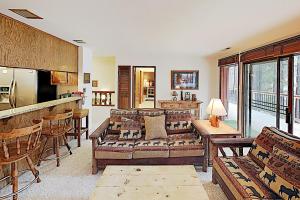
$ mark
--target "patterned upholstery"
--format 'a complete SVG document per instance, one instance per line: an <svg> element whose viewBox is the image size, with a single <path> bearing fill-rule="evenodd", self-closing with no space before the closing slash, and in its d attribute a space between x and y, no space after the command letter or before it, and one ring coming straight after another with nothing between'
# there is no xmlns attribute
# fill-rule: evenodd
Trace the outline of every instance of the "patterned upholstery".
<svg viewBox="0 0 300 200"><path fill-rule="evenodd" d="M101 142L95 151L95 158L98 159L132 159L132 157L134 142L132 141L118 141L114 140L108 141L110 140L106 140L102 142Z"/></svg>
<svg viewBox="0 0 300 200"><path fill-rule="evenodd" d="M220 157L214 158L213 164L214 168L228 187L236 199L280 199L280 197L267 188L260 180L257 176L263 169L254 162L252 160L248 155L243 157L226 157L228 158Z"/></svg>
<svg viewBox="0 0 300 200"><path fill-rule="evenodd" d="M254 142L248 154L248 156L252 158L257 164L263 168L268 162L274 145L276 145L280 148L287 151L295 154L300 157L300 143L299 138L279 130L275 128L269 127L264 127L262 131L257 137Z"/></svg>
<svg viewBox="0 0 300 200"><path fill-rule="evenodd" d="M163 157L165 158L169 157L169 150L168 146L167 141L166 139L157 139L153 140L139 140L135 142L134 150L133 154L133 158L159 158Z"/></svg>
<svg viewBox="0 0 300 200"><path fill-rule="evenodd" d="M192 139L184 139L178 140L179 139L171 141L173 140L168 141L169 149L170 154L169 157L178 157L197 156L203 156L204 154L204 148L201 141L200 140Z"/></svg>
<svg viewBox="0 0 300 200"><path fill-rule="evenodd" d="M145 123L144 116L152 116L150 117L164 115L164 110L160 109L142 109L138 111L138 114L140 118L142 132L145 133Z"/></svg>
<svg viewBox="0 0 300 200"><path fill-rule="evenodd" d="M166 127L168 134L181 133L191 132L191 127L192 121L191 123L192 118L190 110L166 110Z"/></svg>
<svg viewBox="0 0 300 200"><path fill-rule="evenodd" d="M141 128L140 121L136 121L131 119L124 118L120 119L122 120L120 134L119 140L136 139L142 138L141 137Z"/></svg>
<svg viewBox="0 0 300 200"><path fill-rule="evenodd" d="M281 149L274 145L273 151L270 158L263 171L259 175L260 179L273 191L283 198L287 200L294 199L300 199L300 157L289 153Z"/></svg>
<svg viewBox="0 0 300 200"><path fill-rule="evenodd" d="M122 120L121 121L122 117L123 117L137 121L139 120L139 118L137 110L129 110L115 109L111 109L110 114L110 123L108 128L108 132L114 134L112 133L119 134L120 134L120 132Z"/></svg>
<svg viewBox="0 0 300 200"><path fill-rule="evenodd" d="M191 139L189 140L197 139L197 135L194 133L181 133L179 134L169 134L168 137L168 141L171 141L185 139Z"/></svg>

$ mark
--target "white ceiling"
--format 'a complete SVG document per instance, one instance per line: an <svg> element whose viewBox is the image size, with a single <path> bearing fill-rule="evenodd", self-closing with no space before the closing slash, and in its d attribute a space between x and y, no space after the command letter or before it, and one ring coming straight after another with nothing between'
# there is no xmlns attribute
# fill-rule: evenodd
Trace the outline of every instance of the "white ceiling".
<svg viewBox="0 0 300 200"><path fill-rule="evenodd" d="M93 49L97 55L168 55L177 56L181 55L206 56L216 53L229 46L233 47L234 51L239 50L235 44L261 33L272 30L276 26L298 19L292 34L300 32L300 0L184 0L42 0L0 0L0 12L10 16L66 40L81 39L87 42L87 46ZM22 18L7 10L11 8L25 8L44 18L43 20L30 20Z"/></svg>

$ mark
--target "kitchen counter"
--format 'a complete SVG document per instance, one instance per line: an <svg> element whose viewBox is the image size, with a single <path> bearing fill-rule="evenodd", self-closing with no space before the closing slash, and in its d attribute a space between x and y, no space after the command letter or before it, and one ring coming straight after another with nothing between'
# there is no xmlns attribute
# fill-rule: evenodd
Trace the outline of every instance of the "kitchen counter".
<svg viewBox="0 0 300 200"><path fill-rule="evenodd" d="M0 119L3 119L26 113L35 111L55 106L62 104L68 103L70 102L77 101L83 99L80 97L70 97L66 98L55 100L45 102L21 107L17 108L0 111Z"/></svg>

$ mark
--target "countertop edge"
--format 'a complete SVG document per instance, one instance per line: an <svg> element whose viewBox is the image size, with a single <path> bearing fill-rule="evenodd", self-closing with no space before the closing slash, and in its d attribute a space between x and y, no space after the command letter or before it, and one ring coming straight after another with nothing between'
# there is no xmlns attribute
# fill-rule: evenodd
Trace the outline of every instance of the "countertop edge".
<svg viewBox="0 0 300 200"><path fill-rule="evenodd" d="M18 115L24 114L26 113L35 111L51 107L62 104L67 103L74 101L77 101L82 99L82 97L69 97L67 98L66 98L55 100L35 104L21 107L17 108L0 111L0 120Z"/></svg>

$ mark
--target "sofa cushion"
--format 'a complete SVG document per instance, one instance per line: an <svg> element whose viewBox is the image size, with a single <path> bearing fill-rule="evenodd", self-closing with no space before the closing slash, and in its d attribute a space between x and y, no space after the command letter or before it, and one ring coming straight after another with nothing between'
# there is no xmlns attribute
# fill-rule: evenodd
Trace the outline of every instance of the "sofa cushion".
<svg viewBox="0 0 300 200"><path fill-rule="evenodd" d="M284 199L289 200L293 198L300 198L300 158L283 150L279 149L278 147L274 146L273 151L270 158L263 171L259 175L260 179L273 191Z"/></svg>
<svg viewBox="0 0 300 200"><path fill-rule="evenodd" d="M166 115L166 127L168 134L181 133L190 132L192 123L191 120L192 120L191 111L189 110L167 110L165 111Z"/></svg>
<svg viewBox="0 0 300 200"><path fill-rule="evenodd" d="M280 199L280 197L267 188L260 180L257 176L263 169L260 167L247 156L242 157L228 157L226 158L222 157L218 157L214 158L213 165L214 168L219 175L232 193L236 199Z"/></svg>
<svg viewBox="0 0 300 200"><path fill-rule="evenodd" d="M104 141L99 144L95 151L95 158L98 159L132 159L132 155L134 143L134 141L120 141L112 140L110 141Z"/></svg>
<svg viewBox="0 0 300 200"><path fill-rule="evenodd" d="M121 127L119 140L137 139L141 138L141 130L140 121L137 121L130 119L122 117Z"/></svg>
<svg viewBox="0 0 300 200"><path fill-rule="evenodd" d="M168 141L171 141L183 139L188 139L192 140L195 139L193 140L197 139L197 135L195 133L191 132L187 133L183 133L175 134L169 134L168 137Z"/></svg>
<svg viewBox="0 0 300 200"><path fill-rule="evenodd" d="M270 155L273 149L273 146L276 145L280 148L287 151L297 155L298 156L300 156L300 139L297 137L279 130L275 128L271 127L264 127L261 132L257 137L254 142L248 154L255 162L263 168L264 168L265 164L269 161Z"/></svg>
<svg viewBox="0 0 300 200"><path fill-rule="evenodd" d="M204 154L204 148L201 141L200 140L192 139L179 139L175 140L170 140L168 141L169 151L170 153L169 157L180 157L199 156L203 156Z"/></svg>
<svg viewBox="0 0 300 200"><path fill-rule="evenodd" d="M133 154L133 158L168 158L169 156L169 150L168 146L167 141L166 139L156 139L154 140L138 140L135 142Z"/></svg>
<svg viewBox="0 0 300 200"><path fill-rule="evenodd" d="M115 109L111 109L110 114L110 123L108 128L108 132L114 134L112 133L119 134L120 134L121 125L122 119L121 121L122 117L123 117L137 121L139 120L139 116L138 115L137 110L131 110Z"/></svg>
<svg viewBox="0 0 300 200"><path fill-rule="evenodd" d="M166 139L167 137L167 133L165 129L165 115L160 115L162 116L153 116L155 117L148 116L144 116L146 133L145 138L146 140L157 139Z"/></svg>
<svg viewBox="0 0 300 200"><path fill-rule="evenodd" d="M153 116L151 117L157 116L164 115L164 110L160 109L139 109L138 112L138 116L139 114L141 124L142 132L145 133L145 123L144 116Z"/></svg>

